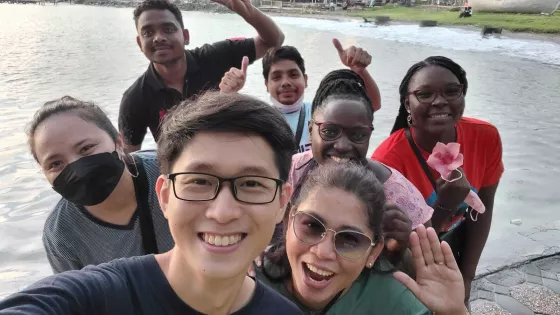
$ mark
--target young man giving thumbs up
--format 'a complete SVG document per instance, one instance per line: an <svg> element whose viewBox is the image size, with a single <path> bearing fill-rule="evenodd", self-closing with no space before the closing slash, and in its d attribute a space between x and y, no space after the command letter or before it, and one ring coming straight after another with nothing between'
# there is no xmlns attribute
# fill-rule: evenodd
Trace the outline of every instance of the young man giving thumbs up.
<svg viewBox="0 0 560 315"><path fill-rule="evenodd" d="M270 95L271 104L280 110L294 133L298 145L298 152L303 152L311 149L311 144L308 133L304 131L308 122L311 118L311 102L304 101L304 90L308 87L303 58L295 47L289 46L269 49L263 57L263 74L267 90ZM371 57L365 50L353 46L343 49L341 44L337 39L333 39L333 43L342 63L361 76L365 83L365 87L372 101L374 112L380 108L380 97L378 87L366 69L371 62ZM249 60L244 56L241 69L233 68L225 74L219 86L222 92L237 92L243 87L246 79L246 72Z"/></svg>

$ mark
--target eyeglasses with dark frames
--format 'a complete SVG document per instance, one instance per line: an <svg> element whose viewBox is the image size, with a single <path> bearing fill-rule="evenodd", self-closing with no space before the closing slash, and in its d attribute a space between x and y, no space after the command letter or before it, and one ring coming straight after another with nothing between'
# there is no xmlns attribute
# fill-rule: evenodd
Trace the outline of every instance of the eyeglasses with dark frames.
<svg viewBox="0 0 560 315"><path fill-rule="evenodd" d="M338 139L342 136L342 133L345 133L348 139L352 142L359 144L364 143L368 141L374 129L373 125L365 126L359 126L348 128L343 127L337 124L332 123L328 122L318 122L314 120L310 120L319 127L319 134L322 139L326 141L334 141Z"/></svg>
<svg viewBox="0 0 560 315"><path fill-rule="evenodd" d="M224 178L210 174L195 172L181 172L166 175L172 182L174 194L176 198L187 201L207 201L214 200L217 196L223 183L226 182L230 183L230 188L233 195L236 200L244 203L253 204L264 204L271 203L275 199L277 192L284 182L283 180L261 176L251 175L228 178Z"/></svg>
<svg viewBox="0 0 560 315"><path fill-rule="evenodd" d="M413 94L420 103L425 104L432 104L436 99L438 94L448 101L451 101L457 99L463 95L464 91L464 84L449 84L445 88L441 89L419 89L408 93L408 95Z"/></svg>

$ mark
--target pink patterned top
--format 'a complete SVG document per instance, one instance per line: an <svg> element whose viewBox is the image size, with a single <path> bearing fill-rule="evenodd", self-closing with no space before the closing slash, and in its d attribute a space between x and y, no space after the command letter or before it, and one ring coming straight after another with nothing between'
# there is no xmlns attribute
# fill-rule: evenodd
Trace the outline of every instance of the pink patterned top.
<svg viewBox="0 0 560 315"><path fill-rule="evenodd" d="M390 167L386 166L392 174L383 184L387 201L395 204L407 212L412 222L412 228L415 229L419 224L423 224L430 219L433 213L433 209L427 204L419 190L398 171ZM311 150L306 152L295 154L292 158L292 165L289 174L288 182L293 186L297 183L299 179L303 176L306 169L305 165L313 158Z"/></svg>

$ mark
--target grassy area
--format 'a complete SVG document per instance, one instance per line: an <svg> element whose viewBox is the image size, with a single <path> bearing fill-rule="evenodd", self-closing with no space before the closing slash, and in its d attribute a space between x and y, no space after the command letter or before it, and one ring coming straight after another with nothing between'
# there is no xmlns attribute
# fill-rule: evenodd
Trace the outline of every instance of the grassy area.
<svg viewBox="0 0 560 315"><path fill-rule="evenodd" d="M495 13L477 12L475 8L472 17L461 19L458 18L460 12L450 12L449 9L442 9L427 7L407 7L387 5L388 6L378 7L351 12L352 15L365 17L388 16L393 20L415 21L426 20L435 20L441 25L471 25L482 26L487 25L495 27L502 27L505 29L516 32L553 33L560 33L560 12L547 16L543 15L523 14Z"/></svg>

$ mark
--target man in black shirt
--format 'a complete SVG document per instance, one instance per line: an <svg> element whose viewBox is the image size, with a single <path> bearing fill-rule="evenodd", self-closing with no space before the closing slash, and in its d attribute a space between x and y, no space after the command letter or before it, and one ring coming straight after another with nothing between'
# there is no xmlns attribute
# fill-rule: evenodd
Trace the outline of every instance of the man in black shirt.
<svg viewBox="0 0 560 315"><path fill-rule="evenodd" d="M32 314L37 315L159 315L171 314L191 315L214 314L255 315L303 315L297 307L278 293L246 274L248 268L270 241L276 224L283 220L285 207L291 194L291 186L286 183L291 163L291 156L296 147L292 132L280 112L263 102L246 96L215 92L201 97L192 104L182 103L164 119L158 150L158 161L162 175L158 178L155 188L164 217L168 220L175 247L166 253L121 259L97 266L88 266L79 271L68 271L46 278L0 302L0 315Z"/></svg>
<svg viewBox="0 0 560 315"><path fill-rule="evenodd" d="M134 18L138 34L137 43L147 58L151 61L148 68L124 94L121 102L118 121L120 131L124 138L126 152L138 151L149 127L156 142L158 140L160 121L169 109L183 100L193 97L206 90L217 89L223 74L233 67L239 68L243 57L248 57L251 63L257 59L261 58L270 47L279 47L283 42L284 34L270 18L251 5L251 0L212 0L224 5L238 14L257 30L259 36L249 39L232 39L204 45L192 50L185 50L184 46L189 44L189 32L184 27L181 12L177 7L166 0L146 0L137 6L134 12Z"/></svg>

